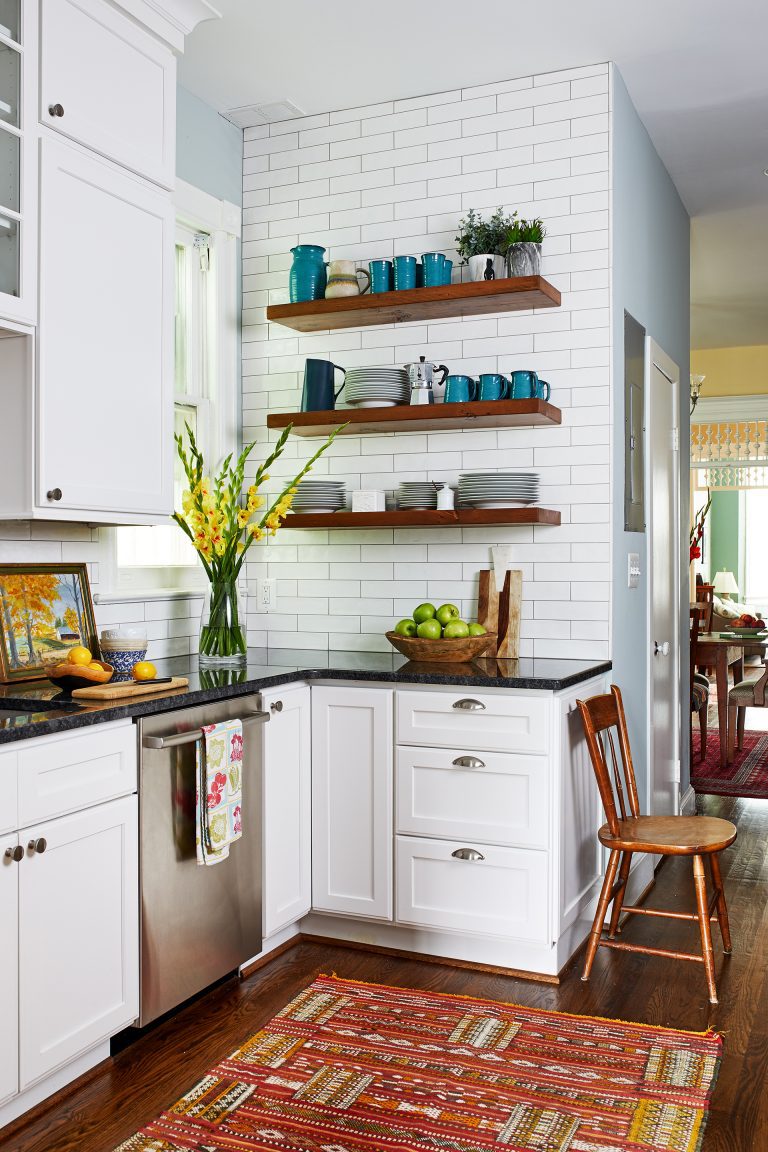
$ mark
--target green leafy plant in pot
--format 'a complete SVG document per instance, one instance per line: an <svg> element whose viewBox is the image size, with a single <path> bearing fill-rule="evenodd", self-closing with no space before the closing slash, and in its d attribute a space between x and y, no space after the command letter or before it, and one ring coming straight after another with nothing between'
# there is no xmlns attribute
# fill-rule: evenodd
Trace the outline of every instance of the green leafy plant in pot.
<svg viewBox="0 0 768 1152"><path fill-rule="evenodd" d="M504 274L507 235L515 223L517 214L506 215L500 206L489 219L484 219L482 215L471 208L466 217L459 221L460 230L456 237L457 252L461 259L461 263L469 266L471 280L476 282L485 279L502 278Z"/></svg>
<svg viewBox="0 0 768 1152"><path fill-rule="evenodd" d="M505 232L502 249L506 257L506 273L507 277L536 276L540 275L541 261L541 245L546 232L543 221L539 218L528 220L514 218Z"/></svg>

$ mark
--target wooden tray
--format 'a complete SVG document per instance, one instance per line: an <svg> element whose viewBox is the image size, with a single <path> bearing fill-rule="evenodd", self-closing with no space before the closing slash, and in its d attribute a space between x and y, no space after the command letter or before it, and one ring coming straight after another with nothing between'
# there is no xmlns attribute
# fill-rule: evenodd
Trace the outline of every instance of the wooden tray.
<svg viewBox="0 0 768 1152"><path fill-rule="evenodd" d="M406 637L389 630L385 634L390 643L402 654L412 661L433 663L438 662L465 663L480 655L496 641L496 636L489 632L480 636L449 639L430 639L415 637Z"/></svg>
<svg viewBox="0 0 768 1152"><path fill-rule="evenodd" d="M97 686L76 689L72 694L73 698L103 701L108 701L165 692L175 692L187 687L189 682L186 677L174 677L171 681L159 684L154 684L150 682L126 682L110 683Z"/></svg>

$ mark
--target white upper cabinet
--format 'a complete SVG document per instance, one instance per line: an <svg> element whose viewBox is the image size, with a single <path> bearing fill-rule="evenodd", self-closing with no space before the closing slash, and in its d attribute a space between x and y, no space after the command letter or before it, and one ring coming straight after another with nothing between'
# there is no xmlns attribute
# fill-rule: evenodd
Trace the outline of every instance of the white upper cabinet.
<svg viewBox="0 0 768 1152"><path fill-rule="evenodd" d="M173 188L175 177L175 59L171 50L102 0L41 0L40 122L167 188Z"/></svg>
<svg viewBox="0 0 768 1152"><path fill-rule="evenodd" d="M36 307L35 238L36 193L35 180L36 146L35 139L36 109L35 102L36 5L15 0L3 0L0 4L0 329L4 320L34 323Z"/></svg>
<svg viewBox="0 0 768 1152"><path fill-rule="evenodd" d="M42 268L38 349L38 465L36 507L55 516L106 522L145 522L168 515L172 507L173 260L174 210L168 194L80 148L48 136L41 141L40 259Z"/></svg>

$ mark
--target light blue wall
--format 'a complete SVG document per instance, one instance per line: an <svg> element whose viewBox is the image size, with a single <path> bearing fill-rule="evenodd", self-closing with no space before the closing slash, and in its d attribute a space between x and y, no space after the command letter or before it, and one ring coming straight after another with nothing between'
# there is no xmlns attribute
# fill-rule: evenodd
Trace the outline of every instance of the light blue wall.
<svg viewBox="0 0 768 1152"><path fill-rule="evenodd" d="M623 485L624 465L623 328L626 309L680 368L680 427L681 461L684 465L689 435L688 387L690 348L690 220L675 188L631 102L622 78L614 65L612 114L613 340L613 415L614 453L612 651L614 680L622 687L641 798L647 794L647 675L650 656L647 637L648 552L646 534L624 532ZM681 466L681 542L687 555L680 557L681 648L684 666L683 684L687 682L688 636L688 468ZM627 552L639 552L642 574L638 590L627 588ZM684 790L688 784L688 715L683 711L681 759Z"/></svg>
<svg viewBox="0 0 768 1152"><path fill-rule="evenodd" d="M242 205L242 158L243 132L193 94L179 86L177 90L177 136L176 173L178 177L215 197L238 205Z"/></svg>

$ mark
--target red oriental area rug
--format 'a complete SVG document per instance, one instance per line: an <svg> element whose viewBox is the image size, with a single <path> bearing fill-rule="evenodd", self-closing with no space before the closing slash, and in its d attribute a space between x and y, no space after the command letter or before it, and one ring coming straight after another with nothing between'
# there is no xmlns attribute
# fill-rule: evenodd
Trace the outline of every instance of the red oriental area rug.
<svg viewBox="0 0 768 1152"><path fill-rule="evenodd" d="M768 800L768 732L745 731L743 749L736 752L733 763L724 768L720 766L719 738L716 719L708 734L705 761L700 760L700 736L697 730L693 732L691 775L691 785L697 793L707 793L729 796L740 796Z"/></svg>
<svg viewBox="0 0 768 1152"><path fill-rule="evenodd" d="M171 1109L121 1145L117 1152L267 1152L359 1152L365 1150L400 1152L483 1152L486 1148L514 1152L693 1152L700 1149L709 1097L716 1078L721 1052L720 1037L533 1009L484 1000L361 983L322 975L234 1054L211 1071Z"/></svg>

